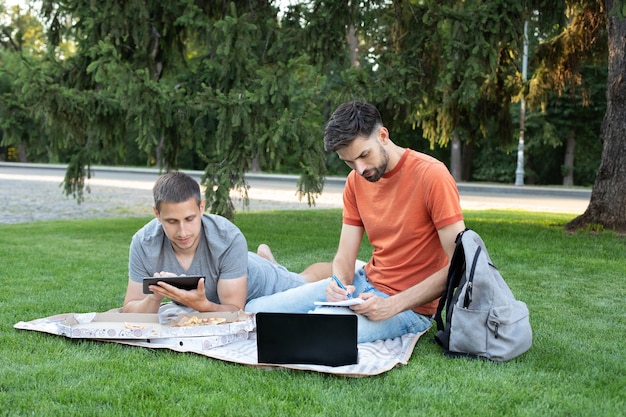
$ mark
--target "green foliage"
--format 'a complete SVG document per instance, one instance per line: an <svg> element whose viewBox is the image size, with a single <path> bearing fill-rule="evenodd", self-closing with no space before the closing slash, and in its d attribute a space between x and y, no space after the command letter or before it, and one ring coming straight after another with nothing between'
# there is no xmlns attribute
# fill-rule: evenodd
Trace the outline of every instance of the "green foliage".
<svg viewBox="0 0 626 417"><path fill-rule="evenodd" d="M517 149L512 146L504 147L487 141L481 148L474 160L474 169L472 173L472 179L478 181L504 183L510 183L515 174Z"/></svg>
<svg viewBox="0 0 626 417"><path fill-rule="evenodd" d="M276 37L275 9L262 2L253 5L245 1L223 3L222 7L212 2L200 3L181 1L158 4L137 0L120 3L88 3L69 0L60 2L42 1L41 6L46 21L49 44L56 52L65 40L74 41L76 52L68 56L53 54L25 71L15 82L23 104L35 120L45 120L44 135L32 139L44 144L68 165L64 190L81 200L83 184L92 164L125 160L129 151L145 156L144 164L154 164L165 170L184 168L205 170L204 183L210 210L230 217L234 214L229 192L232 188L245 187L244 174L249 171L253 160L259 161L264 168L277 169L286 161L298 162L303 171L299 192L313 203L315 195L320 192L325 169L319 134L323 119L319 110L325 80L303 55L280 61L280 47L293 40ZM63 25L66 15L76 20L73 25Z"/></svg>
<svg viewBox="0 0 626 417"><path fill-rule="evenodd" d="M498 132L511 132L511 124L508 107L512 99L519 92L519 73L517 69L517 61L525 11L521 4L502 1L480 2L453 2L448 6L434 1L425 3L422 21L427 26L428 42L434 44L431 54L422 58L434 63L432 71L435 75L426 78L430 90L436 92L425 97L416 116L432 146L436 143L446 145L455 130L470 142L486 135L490 125L498 126Z"/></svg>
<svg viewBox="0 0 626 417"><path fill-rule="evenodd" d="M534 182L544 184L559 183L563 175L562 168L566 141L570 135L576 139L574 174L577 185L593 185L602 150L600 135L601 125L606 108L606 68L588 64L579 68L583 77L580 86L570 86L560 94L550 93L541 109L527 113L526 128L527 147L529 154L528 167L535 175Z"/></svg>
<svg viewBox="0 0 626 417"><path fill-rule="evenodd" d="M10 158L17 159L17 155L21 152L35 159L46 156L48 151L44 145L36 142L36 137L43 134L41 126L32 116L16 82L19 77L40 58L45 51L42 25L36 18L29 14L22 13L19 7L13 6L5 15L0 11L0 137L0 145L12 150ZM5 25L5 18L8 24Z"/></svg>
<svg viewBox="0 0 626 417"><path fill-rule="evenodd" d="M536 107L545 102L551 92L562 93L569 88L580 87L583 81L582 70L586 68L585 64L593 63L597 65L606 66L608 49L607 45L606 22L606 13L604 9L604 0L586 0L582 1L563 2L569 7L566 15L568 19L564 23L562 15L554 27L559 28L549 33L551 37L542 40L537 46L531 60L531 65L534 69L534 75L529 83L527 97L528 102L531 107Z"/></svg>
<svg viewBox="0 0 626 417"><path fill-rule="evenodd" d="M528 170L537 183L561 182L562 148L549 148L562 142L564 123L588 112L596 122L580 124L575 170L576 184L591 184L599 161L598 141L592 138L602 103L594 99L589 108L575 108L550 91L569 94L566 81L576 81L580 87L597 81L580 63L597 69L606 65L606 44L598 0L551 2L545 0L505 1L368 0L363 2L314 0L291 3L279 16L275 1L261 0L88 2L78 0L44 1L32 3L41 13L42 24L29 13L10 14L0 33L0 113L1 145L14 147L27 161L68 163L65 192L81 199L83 182L93 164L156 166L163 170L185 168L205 171L203 181L210 210L232 217L231 188L247 189L243 175L253 169L301 174L298 193L312 203L323 184L324 174L345 175L346 167L333 155L322 154L323 125L334 108L343 101L359 99L376 104L397 143L447 159L451 134L460 136L464 149L474 149L476 178L511 180L503 171L509 167L510 146L517 138L516 104L523 92L531 105L527 136ZM530 22L531 82L523 83L520 69L523 21ZM492 158L497 149L504 149L504 154ZM538 113L541 102L549 112ZM470 165L471 152L463 160Z"/></svg>

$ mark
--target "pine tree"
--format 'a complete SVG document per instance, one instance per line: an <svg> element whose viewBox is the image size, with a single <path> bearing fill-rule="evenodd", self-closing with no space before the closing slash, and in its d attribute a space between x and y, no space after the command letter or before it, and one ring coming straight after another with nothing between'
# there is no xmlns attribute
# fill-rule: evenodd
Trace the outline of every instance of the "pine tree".
<svg viewBox="0 0 626 417"><path fill-rule="evenodd" d="M319 90L324 81L307 61L298 57L283 61L275 59L281 47L277 35L276 9L267 1L186 1L157 2L144 0L117 2L95 2L83 0L41 1L51 52L47 63L34 70L23 81L25 97L30 103L37 103L37 111L47 122L51 148L71 156L64 183L66 192L81 198L91 165L113 154L124 155L130 139L162 170L178 169L183 158L203 167L207 204L210 211L232 217L235 209L229 194L232 189L246 190L245 174L256 160L272 168L289 158L296 158L303 166L298 192L312 203L322 187L325 168L319 132L323 121L319 111ZM74 43L76 52L67 57L55 52L64 41Z"/></svg>

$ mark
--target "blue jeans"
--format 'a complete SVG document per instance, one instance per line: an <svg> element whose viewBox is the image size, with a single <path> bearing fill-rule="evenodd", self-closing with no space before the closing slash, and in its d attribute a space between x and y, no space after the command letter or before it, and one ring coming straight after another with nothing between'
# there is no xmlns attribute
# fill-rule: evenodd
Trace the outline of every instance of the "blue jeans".
<svg viewBox="0 0 626 417"><path fill-rule="evenodd" d="M330 284L331 278L310 283L275 294L261 297L251 300L245 305L245 311L254 313L259 312L310 313L329 314L355 314L358 318L358 343L397 338L408 333L420 333L431 326L431 318L418 314L411 310L404 311L384 321L372 321L364 316L356 314L348 307L315 306L314 301L326 301L326 287ZM374 288L367 279L364 269L360 269L355 274L353 284L356 288L354 294L368 292L387 299L388 295Z"/></svg>

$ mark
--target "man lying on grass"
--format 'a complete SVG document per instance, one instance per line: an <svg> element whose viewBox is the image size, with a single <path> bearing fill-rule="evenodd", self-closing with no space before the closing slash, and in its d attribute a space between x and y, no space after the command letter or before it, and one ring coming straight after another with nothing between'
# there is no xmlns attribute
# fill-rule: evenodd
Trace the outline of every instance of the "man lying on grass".
<svg viewBox="0 0 626 417"><path fill-rule="evenodd" d="M407 333L419 333L430 327L432 315L436 312L437 302L445 287L449 263L455 248L455 237L465 229L456 183L443 163L427 155L397 146L391 140L389 131L384 127L378 110L368 103L351 102L339 106L326 126L324 139L326 151L334 151L354 170L348 175L344 192L343 224L337 252L332 265L332 270L345 289L341 288L334 279L325 279L272 295L253 299L246 306L245 310L252 312L326 312L335 312L356 313L358 317L358 342L365 342L399 337ZM354 264L365 231L374 249L370 261L355 273ZM314 301L339 301L355 296L365 301L350 307L316 307Z"/></svg>
<svg viewBox="0 0 626 417"><path fill-rule="evenodd" d="M313 264L300 274L294 273L275 262L268 247L264 245L259 246L259 254L248 252L246 239L235 225L221 216L204 214L205 203L198 183L191 177L181 172L170 172L158 178L153 189L155 218L147 224L133 236L129 257L129 280L123 307L123 312L157 313L164 297L199 312L238 311L251 299L294 288L330 275L330 263ZM143 294L143 277L164 277L177 275L199 275L206 278L199 281L197 289L187 290L177 288L161 281L149 287L153 294Z"/></svg>

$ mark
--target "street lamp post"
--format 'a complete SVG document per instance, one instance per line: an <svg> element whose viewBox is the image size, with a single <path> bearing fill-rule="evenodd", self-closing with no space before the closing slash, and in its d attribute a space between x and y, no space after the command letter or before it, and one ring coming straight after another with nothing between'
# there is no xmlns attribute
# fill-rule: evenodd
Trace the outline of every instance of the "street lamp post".
<svg viewBox="0 0 626 417"><path fill-rule="evenodd" d="M523 92L520 104L520 126L518 147L517 162L515 186L524 186L524 148L525 114L525 102ZM528 21L524 21L524 28L523 52L522 61L522 77L524 84L527 79L528 44Z"/></svg>

